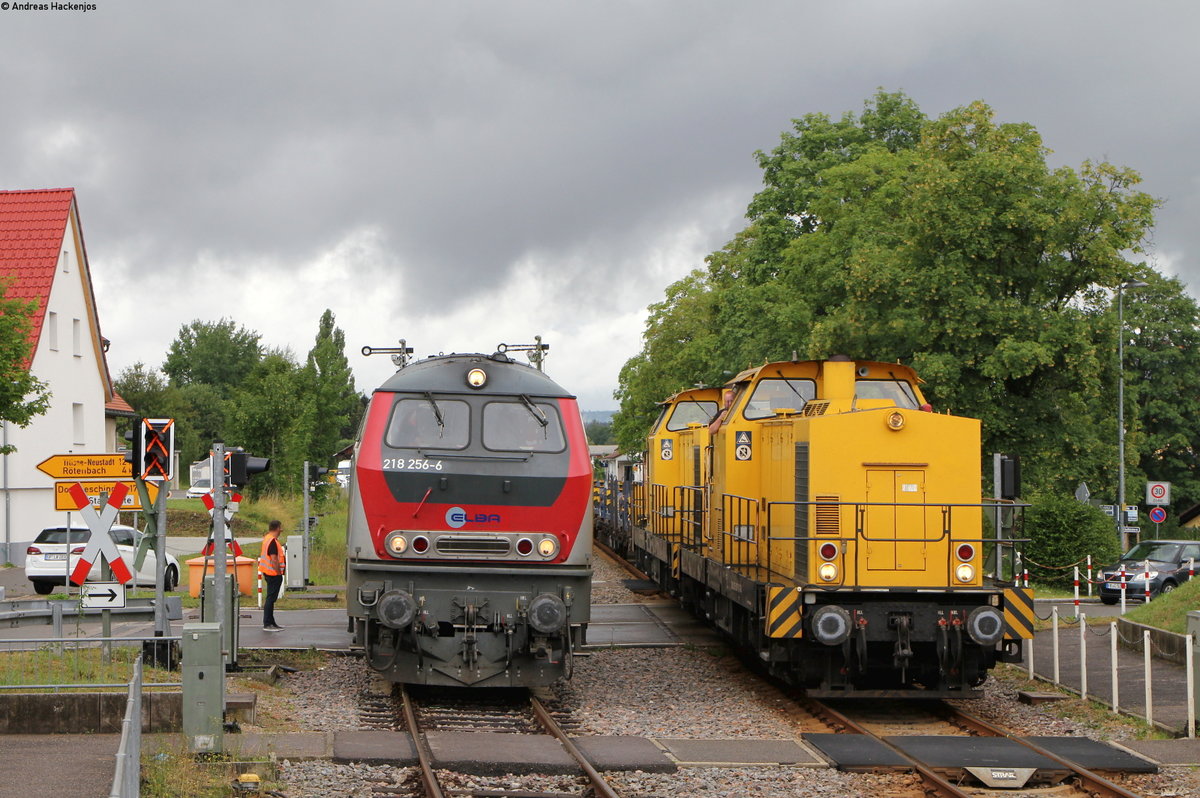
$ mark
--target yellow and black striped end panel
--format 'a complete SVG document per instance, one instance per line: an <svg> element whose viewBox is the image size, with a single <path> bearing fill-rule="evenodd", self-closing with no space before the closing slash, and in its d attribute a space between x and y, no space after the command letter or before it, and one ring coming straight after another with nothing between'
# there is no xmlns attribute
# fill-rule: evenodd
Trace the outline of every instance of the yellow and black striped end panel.
<svg viewBox="0 0 1200 798"><path fill-rule="evenodd" d="M681 575L681 546L678 544L671 544L671 575L673 579L678 580Z"/></svg>
<svg viewBox="0 0 1200 798"><path fill-rule="evenodd" d="M1034 635L1034 625L1036 618L1033 591L1029 588L1006 588L1003 595L1005 628L1004 639L1031 639Z"/></svg>
<svg viewBox="0 0 1200 798"><path fill-rule="evenodd" d="M794 587L767 586L767 604L766 635L772 638L801 638L803 629L802 622L803 595L801 591Z"/></svg>

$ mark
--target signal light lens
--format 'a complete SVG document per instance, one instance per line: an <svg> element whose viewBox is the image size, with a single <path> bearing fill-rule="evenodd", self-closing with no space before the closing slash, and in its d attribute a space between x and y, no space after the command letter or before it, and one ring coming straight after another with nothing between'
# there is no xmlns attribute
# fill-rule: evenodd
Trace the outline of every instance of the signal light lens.
<svg viewBox="0 0 1200 798"><path fill-rule="evenodd" d="M533 552L533 544L531 540L527 538L522 538L517 541L516 548L519 555L526 556Z"/></svg>
<svg viewBox="0 0 1200 798"><path fill-rule="evenodd" d="M414 552L421 554L425 553L429 547L429 539L423 536L419 536L412 539L411 546Z"/></svg>
<svg viewBox="0 0 1200 798"><path fill-rule="evenodd" d="M970 560L974 557L975 551L972 545L966 543L959 545L956 551L956 555L959 560L965 562Z"/></svg>
<svg viewBox="0 0 1200 798"><path fill-rule="evenodd" d="M470 387L478 389L484 386L487 381L487 374L482 368L472 368L467 375L467 383Z"/></svg>
<svg viewBox="0 0 1200 798"><path fill-rule="evenodd" d="M558 548L557 541L552 538L543 538L538 545L539 554L544 557L550 557L557 553Z"/></svg>
<svg viewBox="0 0 1200 798"><path fill-rule="evenodd" d="M829 562L821 564L818 570L818 575L823 581L830 582L834 581L837 577L838 573L837 565Z"/></svg>
<svg viewBox="0 0 1200 798"><path fill-rule="evenodd" d="M968 564L964 563L956 567L955 573L956 578L959 582L966 583L970 582L974 579L975 573L974 567Z"/></svg>
<svg viewBox="0 0 1200 798"><path fill-rule="evenodd" d="M897 431L903 428L905 424L905 419L903 414L898 411L893 411L886 416L886 424L890 430Z"/></svg>
<svg viewBox="0 0 1200 798"><path fill-rule="evenodd" d="M819 552L821 557L825 560L832 560L837 554L838 550L836 544L829 542L825 542L820 547Z"/></svg>
<svg viewBox="0 0 1200 798"><path fill-rule="evenodd" d="M402 554L408 549L408 542L405 536L398 531L392 531L387 537L385 541L385 546L389 553L397 556Z"/></svg>

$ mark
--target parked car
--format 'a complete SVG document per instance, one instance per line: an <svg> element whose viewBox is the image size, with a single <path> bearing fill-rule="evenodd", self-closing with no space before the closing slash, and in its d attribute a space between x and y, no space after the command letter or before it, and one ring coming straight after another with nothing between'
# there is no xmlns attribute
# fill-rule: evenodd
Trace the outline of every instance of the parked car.
<svg viewBox="0 0 1200 798"><path fill-rule="evenodd" d="M25 572L38 594L47 595L57 586L66 584L90 538L91 532L86 528L73 527L69 530L64 526L44 528L26 551ZM138 572L134 572L134 564L140 533L132 527L115 524L109 532L120 555L133 575L133 584L154 587L156 578L156 556L153 550L148 551ZM164 580L164 588L169 591L174 589L179 583L180 566L176 558L168 553L166 557ZM97 556L87 577L87 581L101 581L101 557Z"/></svg>
<svg viewBox="0 0 1200 798"><path fill-rule="evenodd" d="M211 480L206 478L201 478L194 481L189 487L186 492L186 498L199 498L211 492Z"/></svg>
<svg viewBox="0 0 1200 798"><path fill-rule="evenodd" d="M1151 598L1170 592L1189 578L1189 569L1193 561L1200 565L1200 541L1176 540L1143 540L1123 555L1117 563L1103 569L1103 582L1098 593L1104 604L1115 604L1120 600L1122 579L1120 573L1125 572L1126 600L1144 599L1146 584L1145 576L1147 560L1149 564L1149 578Z"/></svg>

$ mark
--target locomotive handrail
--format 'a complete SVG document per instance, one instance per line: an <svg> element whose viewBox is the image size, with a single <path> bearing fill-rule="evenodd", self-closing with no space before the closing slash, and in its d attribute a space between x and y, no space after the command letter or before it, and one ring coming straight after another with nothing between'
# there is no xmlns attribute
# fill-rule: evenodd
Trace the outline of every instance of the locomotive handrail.
<svg viewBox="0 0 1200 798"><path fill-rule="evenodd" d="M772 578L777 573L773 567L772 547L778 543L844 542L855 547L853 554L845 551L844 555L857 561L859 542L914 543L934 544L949 540L961 543L976 543L984 550L989 545L996 547L997 553L1002 549L1017 550L1017 544L1029 543L1029 538L1001 537L994 528L991 535L971 536L953 536L952 514L955 508L986 509L992 507L986 501L975 503L959 502L867 502L821 500L800 502L767 501L765 534L767 554L765 567ZM941 511L943 528L940 534L932 537L878 537L869 535L863 530L862 520L865 515L863 508L868 506L937 509ZM778 535L771 532L774 528L773 511L775 507L799 508L819 505L824 507L837 506L849 506L855 509L856 525L852 533L791 535ZM857 567L854 571L854 582L845 582L847 569L840 569L838 581L821 585L823 587L861 586ZM946 550L946 584L950 586L955 562L954 551ZM993 577L1002 582L1006 581L1002 573L998 573ZM1003 558L998 555L996 565L1002 567ZM798 575L802 570L797 566L793 570ZM1026 503L1013 506L1028 507Z"/></svg>

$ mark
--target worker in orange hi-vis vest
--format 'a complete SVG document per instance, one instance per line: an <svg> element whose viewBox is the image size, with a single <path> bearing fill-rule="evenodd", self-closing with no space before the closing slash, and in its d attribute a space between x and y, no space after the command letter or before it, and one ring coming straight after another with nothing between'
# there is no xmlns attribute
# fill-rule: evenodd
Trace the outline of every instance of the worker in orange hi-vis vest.
<svg viewBox="0 0 1200 798"><path fill-rule="evenodd" d="M263 628L267 631L278 631L282 629L275 621L274 612L274 604L281 590L285 568L285 549L279 538L282 526L280 521L272 520L269 524L267 533L263 540L259 561L259 570L266 584L266 594L263 612Z"/></svg>

